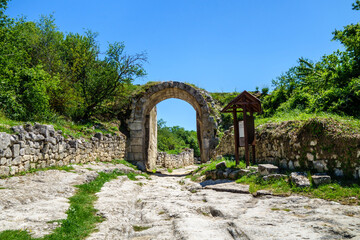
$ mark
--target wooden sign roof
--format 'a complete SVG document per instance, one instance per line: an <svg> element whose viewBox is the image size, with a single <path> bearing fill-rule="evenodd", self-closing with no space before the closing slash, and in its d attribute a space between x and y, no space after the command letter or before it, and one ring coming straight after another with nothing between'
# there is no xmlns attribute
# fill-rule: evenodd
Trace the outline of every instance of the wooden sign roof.
<svg viewBox="0 0 360 240"><path fill-rule="evenodd" d="M261 104L260 100L253 95L247 92L248 91L243 91L242 93L235 98L226 106L224 108L221 112L224 113L233 112L233 109L242 108L243 110L245 106L247 112L261 112Z"/></svg>

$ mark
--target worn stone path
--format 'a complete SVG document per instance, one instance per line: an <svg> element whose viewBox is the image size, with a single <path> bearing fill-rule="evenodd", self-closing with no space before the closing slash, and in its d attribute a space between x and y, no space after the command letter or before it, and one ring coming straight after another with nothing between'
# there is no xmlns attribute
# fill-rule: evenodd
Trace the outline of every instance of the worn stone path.
<svg viewBox="0 0 360 240"><path fill-rule="evenodd" d="M41 237L52 232L59 224L54 220L64 219L67 217L66 212L70 205L68 198L74 195L76 190L75 185L81 184L93 180L97 175L96 171L110 171L114 169L125 171L133 170L121 164L113 165L115 164L95 163L81 166L77 165L72 166L76 169L72 172L54 170L42 171L31 174L4 179L0 179L0 231L9 230L27 230L35 237Z"/></svg>
<svg viewBox="0 0 360 240"><path fill-rule="evenodd" d="M87 240L104 239L131 239L135 240L166 239L313 239L360 239L360 206L347 206L336 203L318 199L311 199L299 196L283 197L268 196L255 197L247 193L248 187L230 182L212 181L201 184L193 183L183 177L184 170L175 170L172 174L166 173L151 177L151 181L142 178L137 181L130 181L125 177L121 177L106 184L98 195L99 198L95 206L107 220L98 225L99 232L93 233Z"/></svg>
<svg viewBox="0 0 360 240"><path fill-rule="evenodd" d="M127 177L122 176L105 184L98 196L95 207L100 211L97 213L105 217L105 221L97 226L99 230L87 238L88 240L115 239L131 239L135 240L156 239L317 239L360 239L360 206L347 206L336 203L318 199L311 199L299 196L283 197L277 197L268 195L255 197L248 193L248 187L226 181L210 181L200 184L194 183L184 177L185 172L192 168L175 170L172 174L167 173L152 175L150 180L140 177L138 181L131 181ZM97 177L95 171L108 171L115 168L126 170L130 170L122 165L116 165L96 163L91 165L75 166L75 172L69 172L53 170L0 180L0 231L11 229L28 229L36 238L51 232L57 225L54 220L66 218L65 213L69 206L68 199L75 191L74 185L89 181Z"/></svg>

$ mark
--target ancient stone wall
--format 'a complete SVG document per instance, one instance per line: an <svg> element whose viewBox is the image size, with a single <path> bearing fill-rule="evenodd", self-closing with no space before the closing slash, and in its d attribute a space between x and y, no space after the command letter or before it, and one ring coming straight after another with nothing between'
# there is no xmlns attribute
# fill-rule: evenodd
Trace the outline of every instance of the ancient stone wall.
<svg viewBox="0 0 360 240"><path fill-rule="evenodd" d="M126 141L125 136L112 135L108 134L96 133L90 140L80 139L65 139L62 135L62 131L55 131L53 126L36 124L33 127L30 123L25 125L13 127L15 134L9 134L0 132L0 176L13 175L19 172L37 168L43 168L53 166L59 166L77 163L84 163L98 159L101 161L110 161L113 159L120 159L124 158L125 152L125 145Z"/></svg>
<svg viewBox="0 0 360 240"><path fill-rule="evenodd" d="M194 164L194 150L192 149L185 149L184 151L179 154L169 154L165 152L158 152L157 156L156 165L158 167L172 168L170 169L177 168L192 165Z"/></svg>
<svg viewBox="0 0 360 240"><path fill-rule="evenodd" d="M274 164L284 169L296 170L295 169L309 170L320 173L325 172L340 177L345 176L355 178L359 178L360 172L360 135L356 134L348 135L342 134L341 130L335 131L327 128L328 123L324 120L312 119L304 123L296 121L291 121L279 123L270 123L260 126L256 130L256 137L257 141L256 150L256 158L257 162ZM219 144L216 150L216 155L234 155L234 138L233 127L230 130L226 131ZM244 155L244 148L240 148L240 157Z"/></svg>

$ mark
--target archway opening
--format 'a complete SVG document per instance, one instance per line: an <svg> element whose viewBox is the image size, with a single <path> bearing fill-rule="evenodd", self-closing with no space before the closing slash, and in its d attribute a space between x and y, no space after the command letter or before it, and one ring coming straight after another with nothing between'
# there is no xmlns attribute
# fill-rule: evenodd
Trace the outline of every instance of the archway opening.
<svg viewBox="0 0 360 240"><path fill-rule="evenodd" d="M127 142L127 159L136 163L140 169L146 169L150 170L155 168L156 163L157 145L157 116L156 105L164 100L174 98L182 100L190 104L196 110L196 127L201 159L202 163L208 161L212 152L215 148L217 143L216 134L217 125L214 116L210 116L211 112L209 106L202 93L197 89L185 83L177 82L164 82L152 86L140 96L133 99L131 116L127 121L130 132L130 136Z"/></svg>
<svg viewBox="0 0 360 240"><path fill-rule="evenodd" d="M195 159L200 159L200 152L196 121L196 111L190 104L182 100L171 98L161 102L156 105L157 111L157 146L158 152L165 152L169 154L178 154L182 153L185 154L189 149L193 149L193 155Z"/></svg>

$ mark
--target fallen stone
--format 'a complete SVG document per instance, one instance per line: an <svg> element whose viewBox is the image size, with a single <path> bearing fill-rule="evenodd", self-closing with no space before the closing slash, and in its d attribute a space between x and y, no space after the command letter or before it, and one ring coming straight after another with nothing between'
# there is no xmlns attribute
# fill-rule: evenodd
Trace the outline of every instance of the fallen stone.
<svg viewBox="0 0 360 240"><path fill-rule="evenodd" d="M258 172L258 167L250 166L248 166L247 169L252 172Z"/></svg>
<svg viewBox="0 0 360 240"><path fill-rule="evenodd" d="M270 174L263 177L264 182L265 181L274 180L283 179L287 178L287 175L281 174Z"/></svg>
<svg viewBox="0 0 360 240"><path fill-rule="evenodd" d="M267 190L259 190L252 194L254 197L257 197L269 195L273 195L271 191Z"/></svg>
<svg viewBox="0 0 360 240"><path fill-rule="evenodd" d="M229 173L228 177L231 179L236 180L238 178L240 171L241 170L234 170L236 171L231 171L233 172Z"/></svg>
<svg viewBox="0 0 360 240"><path fill-rule="evenodd" d="M239 177L242 177L246 175L250 174L250 170L246 169L240 169L239 172Z"/></svg>
<svg viewBox="0 0 360 240"><path fill-rule="evenodd" d="M291 172L290 178L291 182L295 184L298 187L310 187L310 182L308 178L306 173L298 172L293 172L292 174Z"/></svg>
<svg viewBox="0 0 360 240"><path fill-rule="evenodd" d="M313 176L312 174L312 179L314 184L317 186L323 184L327 184L331 183L331 177L327 175L323 174L314 174Z"/></svg>
<svg viewBox="0 0 360 240"><path fill-rule="evenodd" d="M218 170L217 169L216 174L217 179L221 179L224 178L224 171L220 170Z"/></svg>
<svg viewBox="0 0 360 240"><path fill-rule="evenodd" d="M263 176L267 175L272 174L278 173L279 170L277 166L270 164L259 164L258 166L258 170L260 175Z"/></svg>
<svg viewBox="0 0 360 240"><path fill-rule="evenodd" d="M226 170L224 169L226 169L226 165L225 161L223 161L217 164L216 165L216 169Z"/></svg>

